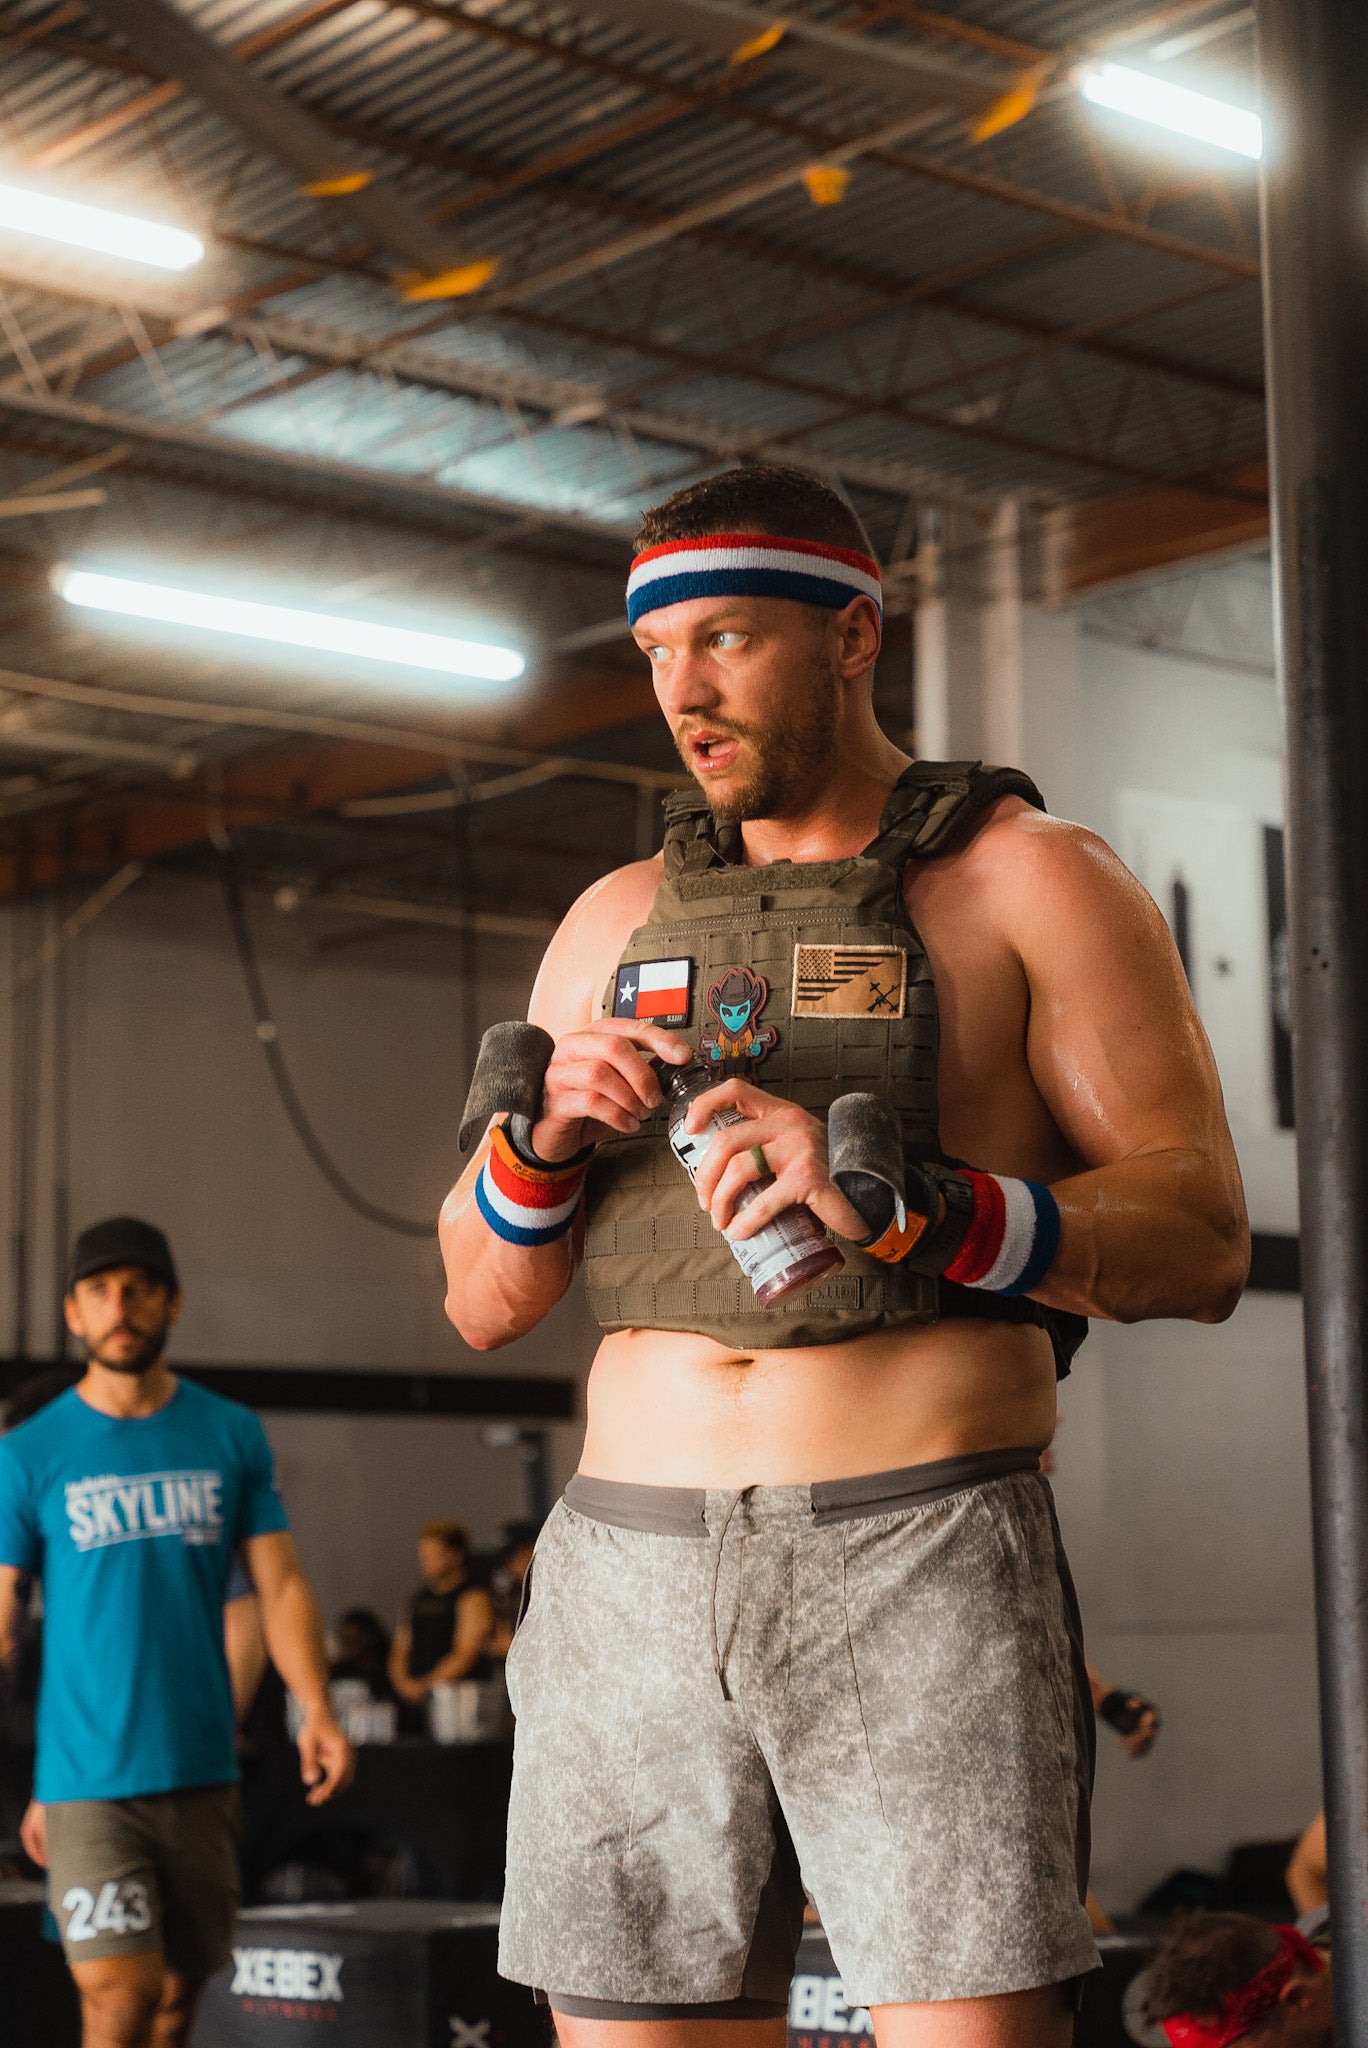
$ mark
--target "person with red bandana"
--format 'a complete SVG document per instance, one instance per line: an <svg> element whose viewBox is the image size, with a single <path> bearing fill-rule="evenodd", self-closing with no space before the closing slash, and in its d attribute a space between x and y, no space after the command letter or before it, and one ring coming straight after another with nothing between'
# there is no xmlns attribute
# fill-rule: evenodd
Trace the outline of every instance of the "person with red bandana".
<svg viewBox="0 0 1368 2048"><path fill-rule="evenodd" d="M1145 1975L1143 2017L1171 2047L1175 2048L1332 2048L1334 2033L1328 1958L1294 1926L1274 1926L1239 1913L1199 1913L1183 1917L1165 1939Z"/></svg>

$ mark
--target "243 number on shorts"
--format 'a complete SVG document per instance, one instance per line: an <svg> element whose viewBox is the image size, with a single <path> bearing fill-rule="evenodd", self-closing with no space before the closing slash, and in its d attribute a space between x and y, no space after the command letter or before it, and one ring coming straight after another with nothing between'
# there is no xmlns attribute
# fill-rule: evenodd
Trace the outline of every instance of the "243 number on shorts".
<svg viewBox="0 0 1368 2048"><path fill-rule="evenodd" d="M151 1926L151 1910L146 1885L137 1879L120 1882L105 1882L96 1894L82 1886L71 1887L63 1896L62 1907L69 1916L65 1938L74 1942L93 1939L103 1934L145 1933Z"/></svg>

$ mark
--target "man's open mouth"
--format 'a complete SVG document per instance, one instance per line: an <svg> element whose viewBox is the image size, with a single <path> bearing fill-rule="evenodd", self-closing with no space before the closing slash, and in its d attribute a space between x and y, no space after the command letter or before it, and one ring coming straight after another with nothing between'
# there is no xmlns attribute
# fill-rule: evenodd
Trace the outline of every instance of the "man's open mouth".
<svg viewBox="0 0 1368 2048"><path fill-rule="evenodd" d="M739 750L740 741L731 736L705 731L691 734L687 742L695 771L701 774L716 773L730 766Z"/></svg>

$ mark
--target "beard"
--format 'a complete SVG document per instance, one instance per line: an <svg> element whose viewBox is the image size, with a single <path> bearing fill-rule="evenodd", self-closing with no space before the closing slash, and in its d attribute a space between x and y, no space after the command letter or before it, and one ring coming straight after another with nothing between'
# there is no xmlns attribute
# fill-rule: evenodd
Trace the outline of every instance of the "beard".
<svg viewBox="0 0 1368 2048"><path fill-rule="evenodd" d="M142 1376L156 1365L164 1352L171 1322L168 1315L152 1330L142 1335L126 1325L118 1325L96 1344L86 1342L87 1359L110 1371L131 1376ZM135 1351L123 1357L105 1356L106 1348L112 1339L121 1334L139 1339Z"/></svg>
<svg viewBox="0 0 1368 2048"><path fill-rule="evenodd" d="M727 791L709 795L714 815L722 824L800 815L808 809L829 776L839 718L840 682L827 660L815 656L809 661L796 702L780 724L771 728L737 720L707 719L707 729L749 744L754 764ZM697 774L686 734L676 734L676 744L685 765L706 790L708 781Z"/></svg>

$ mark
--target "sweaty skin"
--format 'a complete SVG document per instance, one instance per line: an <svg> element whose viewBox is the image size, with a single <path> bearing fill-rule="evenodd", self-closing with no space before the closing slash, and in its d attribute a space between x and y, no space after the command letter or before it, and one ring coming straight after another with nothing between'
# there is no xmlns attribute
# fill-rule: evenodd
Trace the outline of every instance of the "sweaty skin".
<svg viewBox="0 0 1368 2048"><path fill-rule="evenodd" d="M1242 1193L1214 1065L1164 920L1140 885L1095 835L1005 798L960 852L906 869L906 905L931 958L941 1012L940 1117L945 1150L987 1169L1049 1182L1062 1211L1061 1247L1037 1299L1119 1322L1164 1315L1214 1322L1230 1314L1247 1276L1248 1236ZM701 1336L637 1330L605 1336L591 1372L583 1472L652 1484L730 1487L843 1477L991 1447L1049 1444L1056 1416L1053 1359L1045 1333L1029 1326L959 1320L808 1348L739 1352ZM637 622L661 705L684 755L719 806L753 773L757 739L780 725L819 661L826 661L838 694L836 735L789 814L743 825L747 860L822 860L854 854L869 842L905 759L874 723L869 684L879 620L866 599L821 618L783 599L703 599L666 607ZM550 945L529 1012L558 1041L533 1142L545 1159L567 1158L590 1136L631 1129L661 1098L648 1058L680 1063L688 1051L670 1032L600 1016L601 996L630 933L646 919L662 868L660 856L619 869L579 899ZM749 1147L760 1143L778 1182L738 1219L734 1235L747 1235L781 1207L805 1199L837 1234L864 1234L826 1173L824 1129L816 1118L745 1082L727 1083L694 1105L691 1129L728 1101L754 1119L715 1141L699 1179L700 1200L726 1228L737 1193L757 1172ZM442 1211L448 1314L471 1346L491 1350L533 1328L569 1285L578 1257L578 1236L527 1252L496 1239L470 1200L483 1146Z"/></svg>

